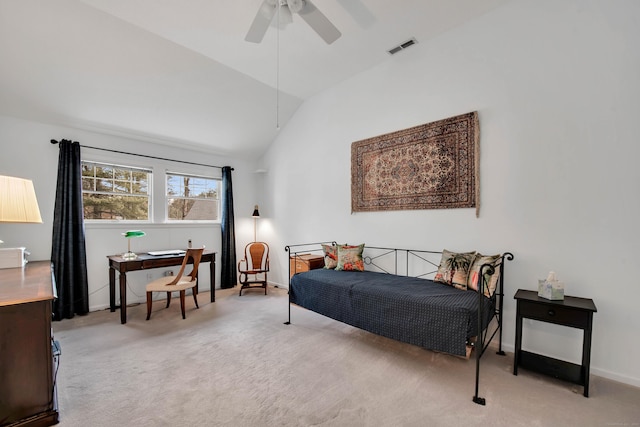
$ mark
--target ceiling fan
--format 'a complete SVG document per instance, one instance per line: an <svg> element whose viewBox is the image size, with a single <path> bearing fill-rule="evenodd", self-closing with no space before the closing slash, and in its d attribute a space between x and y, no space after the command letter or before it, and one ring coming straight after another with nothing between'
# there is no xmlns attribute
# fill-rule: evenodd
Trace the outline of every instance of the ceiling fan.
<svg viewBox="0 0 640 427"><path fill-rule="evenodd" d="M271 22L278 11L280 12L280 17L291 17L292 13L298 14L327 44L331 44L341 36L340 31L327 19L325 15L316 8L310 0L263 0L261 5L247 34L245 40L250 42L257 43L261 42Z"/></svg>

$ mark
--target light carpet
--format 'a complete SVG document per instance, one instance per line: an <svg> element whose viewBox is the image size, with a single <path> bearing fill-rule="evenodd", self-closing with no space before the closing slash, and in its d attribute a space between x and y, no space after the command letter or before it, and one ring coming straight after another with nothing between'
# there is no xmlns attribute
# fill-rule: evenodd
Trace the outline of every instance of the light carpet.
<svg viewBox="0 0 640 427"><path fill-rule="evenodd" d="M188 296L186 320L181 318L178 300L167 309L158 301L148 322L144 305L129 307L127 324L121 326L118 312L102 311L54 323L54 338L60 342L62 352L57 380L61 426L506 426L593 426L640 425L640 389L592 375L589 399L582 396L582 387L520 369L518 377L512 374L513 355L499 356L489 348L482 361L480 396L487 399L486 407L473 403L475 361L436 353L365 332L292 305L292 324L287 326L287 290L270 288L267 297L259 289L238 296L237 289L216 291L216 303L209 303L209 293L199 294L200 310Z"/></svg>

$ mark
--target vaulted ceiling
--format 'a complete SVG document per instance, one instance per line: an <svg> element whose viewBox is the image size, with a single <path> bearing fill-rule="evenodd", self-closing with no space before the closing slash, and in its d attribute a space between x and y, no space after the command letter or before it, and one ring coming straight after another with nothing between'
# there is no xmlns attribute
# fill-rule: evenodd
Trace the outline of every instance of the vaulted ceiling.
<svg viewBox="0 0 640 427"><path fill-rule="evenodd" d="M0 0L0 114L174 145L179 144L224 155L257 156L263 152L303 102L317 93L380 63L395 60L388 50L412 38L420 44L511 0L313 0L313 4L341 31L341 37L329 45L297 14L285 28L269 27L261 43L246 42L244 38L264 0Z"/></svg>

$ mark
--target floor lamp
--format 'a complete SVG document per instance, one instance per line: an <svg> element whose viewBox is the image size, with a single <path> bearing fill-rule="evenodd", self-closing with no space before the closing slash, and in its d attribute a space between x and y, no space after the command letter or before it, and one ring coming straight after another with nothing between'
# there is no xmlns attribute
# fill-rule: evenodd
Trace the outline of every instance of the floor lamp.
<svg viewBox="0 0 640 427"><path fill-rule="evenodd" d="M257 220L260 216L258 208L258 205L255 205L254 210L252 216L254 219L254 242L258 241L257 240Z"/></svg>

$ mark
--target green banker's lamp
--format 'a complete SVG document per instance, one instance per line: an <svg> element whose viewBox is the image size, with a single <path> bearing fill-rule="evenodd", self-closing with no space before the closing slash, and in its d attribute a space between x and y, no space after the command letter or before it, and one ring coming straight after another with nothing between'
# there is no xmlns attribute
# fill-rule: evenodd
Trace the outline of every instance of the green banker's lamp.
<svg viewBox="0 0 640 427"><path fill-rule="evenodd" d="M121 257L126 260L132 260L137 258L137 255L131 251L131 238L135 238L145 236L145 232L140 230L130 230L121 234L127 239L128 243L128 251Z"/></svg>

